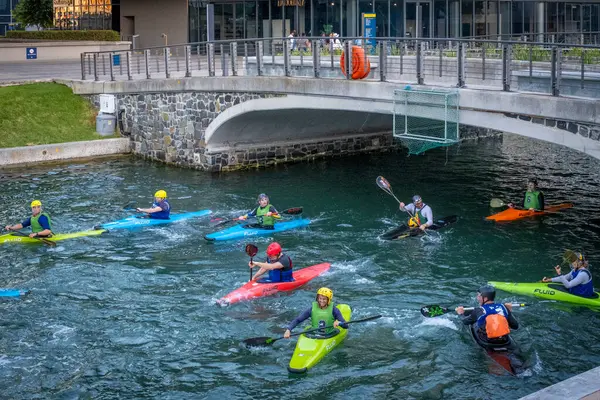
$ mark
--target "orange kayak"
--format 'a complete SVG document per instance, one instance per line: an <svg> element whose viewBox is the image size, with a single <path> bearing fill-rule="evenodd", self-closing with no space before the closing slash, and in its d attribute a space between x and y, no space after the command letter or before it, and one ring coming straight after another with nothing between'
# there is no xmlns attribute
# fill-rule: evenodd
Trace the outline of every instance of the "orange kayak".
<svg viewBox="0 0 600 400"><path fill-rule="evenodd" d="M570 208L574 207L572 203L563 203L558 205L550 206L546 207L544 211L532 211L520 209L509 208L503 211L493 215L486 217L486 220L501 222L512 221L524 218L544 215L564 209Z"/></svg>

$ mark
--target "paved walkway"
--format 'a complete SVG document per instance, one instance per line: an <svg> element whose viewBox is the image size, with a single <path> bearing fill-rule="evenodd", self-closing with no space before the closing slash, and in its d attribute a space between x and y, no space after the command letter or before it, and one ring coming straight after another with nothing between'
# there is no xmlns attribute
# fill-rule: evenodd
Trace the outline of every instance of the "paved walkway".
<svg viewBox="0 0 600 400"><path fill-rule="evenodd" d="M41 61L31 60L26 62L4 63L0 63L0 83L5 82L44 79L60 78L81 79L81 68L79 60L61 61Z"/></svg>

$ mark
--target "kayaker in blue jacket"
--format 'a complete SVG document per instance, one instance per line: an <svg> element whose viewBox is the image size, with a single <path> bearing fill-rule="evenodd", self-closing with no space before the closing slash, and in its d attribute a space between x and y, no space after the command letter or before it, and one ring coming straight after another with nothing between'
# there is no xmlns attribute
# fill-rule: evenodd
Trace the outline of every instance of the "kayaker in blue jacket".
<svg viewBox="0 0 600 400"><path fill-rule="evenodd" d="M31 202L32 216L20 223L15 225L8 225L4 228L8 231L14 231L22 229L22 228L31 226L32 232L29 236L30 238L39 237L51 237L53 233L52 230L52 224L50 216L46 213L42 211L42 203L38 199Z"/></svg>
<svg viewBox="0 0 600 400"><path fill-rule="evenodd" d="M408 226L411 228L418 228L424 231L427 228L434 224L433 215L431 207L424 203L420 195L414 195L412 199L412 203L407 205L400 201L399 207L401 211L409 212L412 215L408 222Z"/></svg>
<svg viewBox="0 0 600 400"><path fill-rule="evenodd" d="M249 268L259 267L260 269L252 280L261 283L289 282L293 281L293 264L291 258L282 252L282 248L280 244L275 241L268 246L266 251L267 257L266 262L249 261ZM268 272L268 277L260 280L257 279L267 272Z"/></svg>
<svg viewBox="0 0 600 400"><path fill-rule="evenodd" d="M476 324L476 331L479 338L482 342L492 344L502 344L510 342L508 336L511 329L518 329L518 322L512 313L512 305L508 303L503 304L494 302L496 293L495 287L489 285L484 285L478 291L477 296L477 300L480 306L466 313L463 306L459 306L455 310L457 314L463 315L462 320L465 325L471 325Z"/></svg>
<svg viewBox="0 0 600 400"><path fill-rule="evenodd" d="M248 213L237 218L240 220L245 220L250 217L256 217L258 224L260 228L273 229L274 227L275 219L280 219L281 217L275 207L270 204L269 198L266 194L262 193L258 197L257 201L258 205L255 209Z"/></svg>
<svg viewBox="0 0 600 400"><path fill-rule="evenodd" d="M542 281L547 283L552 282L562 283L569 293L575 295L583 297L594 297L594 288L592 279L592 275L588 268L589 264L585 257L582 253L576 253L576 259L571 264L571 270L568 274L562 275L561 267L558 265L554 267L558 276L553 278L544 277Z"/></svg>
<svg viewBox="0 0 600 400"><path fill-rule="evenodd" d="M136 208L136 211L144 213L147 213L149 218L156 219L170 219L170 212L171 208L170 205L166 199L167 198L167 194L165 190L159 190L154 195L155 199L153 204L151 208Z"/></svg>
<svg viewBox="0 0 600 400"><path fill-rule="evenodd" d="M537 180L534 178L529 178L527 185L527 190L524 196L521 206L523 209L533 211L543 211L545 207L544 195L539 189ZM508 207L513 208L515 207L515 204L509 202Z"/></svg>
<svg viewBox="0 0 600 400"><path fill-rule="evenodd" d="M318 333L329 336L336 332L338 325L348 330L348 326L343 316L338 308L334 306L332 301L333 293L329 288L323 287L317 291L316 301L312 303L312 306L306 310L290 323L284 334L284 338L290 338L291 332L296 326L310 317L313 329L322 328Z"/></svg>

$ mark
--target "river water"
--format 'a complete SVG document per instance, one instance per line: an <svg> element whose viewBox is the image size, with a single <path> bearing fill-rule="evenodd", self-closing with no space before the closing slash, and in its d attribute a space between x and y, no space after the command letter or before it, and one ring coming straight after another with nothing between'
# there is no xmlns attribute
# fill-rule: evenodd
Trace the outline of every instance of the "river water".
<svg viewBox="0 0 600 400"><path fill-rule="evenodd" d="M219 217L234 216L252 207L258 192L267 192L278 209L303 205L305 216L314 220L309 228L275 236L298 267L331 261L330 271L294 293L219 308L214 301L248 280L247 256L243 253L244 241L209 244L202 237L211 230L210 217L136 231L116 231L100 236L60 242L55 249L39 245L0 244L0 287L26 287L33 292L20 300L0 302L0 397L5 398L274 398L449 398L514 399L600 365L600 315L590 309L500 293L500 300L527 301L530 306L514 311L522 326L513 336L527 355L529 368L519 377L498 375L482 350L476 346L455 315L424 319L418 309L425 304L474 305L476 288L488 280L528 282L550 274L566 248L585 250L594 266L600 256L597 246L600 233L600 167L596 159L560 147L507 135L501 140L431 151L420 157L394 153L331 159L254 171L214 174L175 168L128 157L0 171L2 187L1 224L15 223L27 216L29 201L39 197L53 217L56 232L72 232L128 216L122 206L132 201L147 207L156 189L167 189L174 212L209 208ZM304 376L289 375L286 369L296 341L277 341L271 348L248 350L239 343L252 336L278 336L289 321L310 305L319 286L330 286L337 301L351 304L356 318L382 313L380 320L352 326L346 341ZM459 222L429 237L387 242L377 237L406 219L393 199L375 186L376 176L385 175L401 200L419 192L438 217L456 214ZM540 219L497 225L485 221L491 198L520 199L528 176L538 176L548 203L574 202L575 208ZM262 253L273 238L253 239Z"/></svg>

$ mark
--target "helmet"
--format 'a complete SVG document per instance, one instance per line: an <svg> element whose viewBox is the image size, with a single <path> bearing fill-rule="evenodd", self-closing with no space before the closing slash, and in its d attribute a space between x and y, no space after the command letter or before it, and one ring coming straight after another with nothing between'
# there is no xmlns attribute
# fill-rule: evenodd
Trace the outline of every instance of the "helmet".
<svg viewBox="0 0 600 400"><path fill-rule="evenodd" d="M322 295L328 298L328 305L331 301L333 296L333 292L329 288L323 287L317 291L317 295Z"/></svg>
<svg viewBox="0 0 600 400"><path fill-rule="evenodd" d="M31 202L31 207L36 207L40 206L41 208L42 204L41 201L37 200L35 200Z"/></svg>
<svg viewBox="0 0 600 400"><path fill-rule="evenodd" d="M268 195L264 194L266 193L262 193L258 195L257 202L261 202L259 201L264 198L268 201L269 199Z"/></svg>
<svg viewBox="0 0 600 400"><path fill-rule="evenodd" d="M496 291L495 287L491 285L484 285L478 289L478 293L482 294L481 295L481 296L493 301L495 299Z"/></svg>
<svg viewBox="0 0 600 400"><path fill-rule="evenodd" d="M167 194L165 190L159 190L155 193L154 197L159 198L167 198Z"/></svg>
<svg viewBox="0 0 600 400"><path fill-rule="evenodd" d="M536 187L538 184L538 183L537 179L532 177L533 178L529 178L528 181L528 183L533 183Z"/></svg>
<svg viewBox="0 0 600 400"><path fill-rule="evenodd" d="M276 256L282 253L282 248L279 243L275 242L272 242L267 248L266 252L268 256Z"/></svg>
<svg viewBox="0 0 600 400"><path fill-rule="evenodd" d="M422 199L420 195L414 195L412 199L413 203L414 204L415 204L420 201L422 201Z"/></svg>

